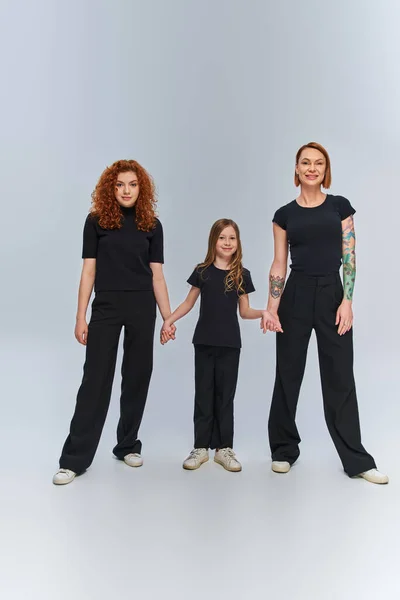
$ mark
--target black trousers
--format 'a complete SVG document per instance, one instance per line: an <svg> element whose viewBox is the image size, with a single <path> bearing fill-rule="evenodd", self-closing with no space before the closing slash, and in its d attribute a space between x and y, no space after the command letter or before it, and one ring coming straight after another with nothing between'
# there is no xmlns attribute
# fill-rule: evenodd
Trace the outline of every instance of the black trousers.
<svg viewBox="0 0 400 600"><path fill-rule="evenodd" d="M122 459L127 453L141 453L141 442L137 438L145 406L153 365L153 347L156 307L153 291L110 291L97 293L92 304L92 313L89 325L83 379L77 395L76 407L72 420L69 434L65 442L60 460L60 468L67 468L80 473L89 467L94 457L101 435L109 407L116 362L119 338L123 326L124 336L120 406L120 417L117 430L117 444L113 450L116 457Z"/></svg>
<svg viewBox="0 0 400 600"><path fill-rule="evenodd" d="M234 410L233 405L237 382L240 353L240 348L220 347L195 344L195 401L194 416L195 448L233 448L234 420Z"/></svg>
<svg viewBox="0 0 400 600"><path fill-rule="evenodd" d="M276 334L276 377L268 425L272 459L278 461L288 461L291 465L298 459L300 438L295 422L295 418L298 399L305 368L308 345L312 329L315 329L317 339L325 418L329 432L347 474L353 476L375 467L374 459L368 454L362 445L355 383L353 373L353 339L352 329L341 337L337 332L337 328L335 324L336 312L343 298L343 288L339 273L323 277L312 277L292 272L283 293L279 309L279 315L284 333Z"/></svg>

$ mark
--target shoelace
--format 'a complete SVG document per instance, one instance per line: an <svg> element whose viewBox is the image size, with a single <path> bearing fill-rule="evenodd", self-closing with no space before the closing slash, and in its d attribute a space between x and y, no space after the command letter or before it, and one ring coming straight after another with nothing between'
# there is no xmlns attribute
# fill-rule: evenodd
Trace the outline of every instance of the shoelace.
<svg viewBox="0 0 400 600"><path fill-rule="evenodd" d="M70 476L74 473L70 470L66 469L59 469L58 473L64 473L68 475L69 476Z"/></svg>
<svg viewBox="0 0 400 600"><path fill-rule="evenodd" d="M200 455L202 451L202 449L198 449L193 449L190 453L190 457L193 458L198 458Z"/></svg>
<svg viewBox="0 0 400 600"><path fill-rule="evenodd" d="M234 451L230 448L222 448L222 449L218 451L221 452L225 457L230 458L236 460Z"/></svg>

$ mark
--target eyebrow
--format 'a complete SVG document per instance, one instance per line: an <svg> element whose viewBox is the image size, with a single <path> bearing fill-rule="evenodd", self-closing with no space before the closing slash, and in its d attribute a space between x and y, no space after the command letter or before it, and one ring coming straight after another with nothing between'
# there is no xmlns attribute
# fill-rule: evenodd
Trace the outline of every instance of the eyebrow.
<svg viewBox="0 0 400 600"><path fill-rule="evenodd" d="M303 157L301 160L301 161L306 160L310 161L313 160L307 157ZM326 159L323 158L317 158L319 159L315 159L315 161L322 161Z"/></svg>
<svg viewBox="0 0 400 600"><path fill-rule="evenodd" d="M129 183L136 183L139 181L136 179L132 179L134 180L129 181ZM124 183L123 181L119 180L117 180L117 183Z"/></svg>

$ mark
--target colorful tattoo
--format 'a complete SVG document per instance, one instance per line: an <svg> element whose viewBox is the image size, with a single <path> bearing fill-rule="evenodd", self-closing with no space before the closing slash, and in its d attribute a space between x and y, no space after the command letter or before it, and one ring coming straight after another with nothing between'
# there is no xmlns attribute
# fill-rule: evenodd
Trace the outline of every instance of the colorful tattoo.
<svg viewBox="0 0 400 600"><path fill-rule="evenodd" d="M344 292L344 297L348 300L352 300L353 296L354 287L356 272L355 245L355 237L353 216L349 216L342 224L342 250L343 270Z"/></svg>
<svg viewBox="0 0 400 600"><path fill-rule="evenodd" d="M272 298L277 299L281 296L284 286L285 279L281 277L272 275L270 275L270 293L272 297Z"/></svg>

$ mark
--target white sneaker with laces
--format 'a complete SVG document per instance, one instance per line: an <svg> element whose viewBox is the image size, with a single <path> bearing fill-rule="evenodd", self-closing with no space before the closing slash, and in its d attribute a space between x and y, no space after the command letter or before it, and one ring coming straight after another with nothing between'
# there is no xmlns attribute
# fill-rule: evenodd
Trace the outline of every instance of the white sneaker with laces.
<svg viewBox="0 0 400 600"><path fill-rule="evenodd" d="M124 457L124 461L128 466L133 467L139 467L143 465L143 460L142 456L138 453L130 453Z"/></svg>
<svg viewBox="0 0 400 600"><path fill-rule="evenodd" d="M60 468L57 472L53 477L53 484L58 485L63 485L68 484L73 481L76 475L76 473L71 470L67 469Z"/></svg>
<svg viewBox="0 0 400 600"><path fill-rule="evenodd" d="M189 470L193 470L198 469L201 465L209 460L209 454L208 449L204 448L194 448L190 453L183 463L183 468Z"/></svg>
<svg viewBox="0 0 400 600"><path fill-rule="evenodd" d="M222 448L215 452L214 461L221 465L227 470L233 472L238 472L242 470L242 467L240 463L237 459L235 454L232 448Z"/></svg>
<svg viewBox="0 0 400 600"><path fill-rule="evenodd" d="M374 468L359 474L359 476L372 483L379 484L386 484L390 481L389 480L388 476L384 474L379 472L377 469Z"/></svg>
<svg viewBox="0 0 400 600"><path fill-rule="evenodd" d="M273 471L277 473L287 473L290 471L291 467L290 463L286 461L273 461L271 466L272 470Z"/></svg>

